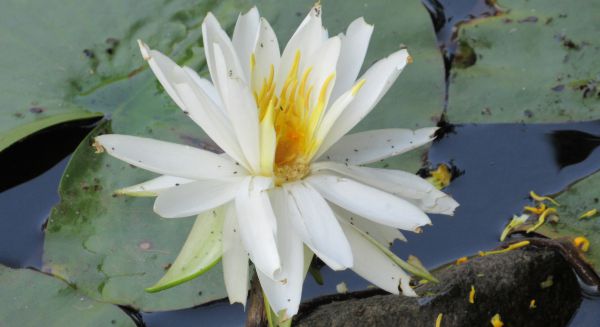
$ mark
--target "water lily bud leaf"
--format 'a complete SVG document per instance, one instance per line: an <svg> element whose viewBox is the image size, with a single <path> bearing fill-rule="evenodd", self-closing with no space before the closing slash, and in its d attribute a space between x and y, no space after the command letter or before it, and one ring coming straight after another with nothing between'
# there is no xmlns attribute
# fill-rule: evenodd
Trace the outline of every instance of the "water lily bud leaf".
<svg viewBox="0 0 600 327"><path fill-rule="evenodd" d="M221 207L198 216L186 241L175 261L170 267L165 275L154 285L146 289L147 292L158 292L173 287L190 280L202 274L213 267L220 259L223 251L222 244L222 233L224 218L223 208Z"/></svg>

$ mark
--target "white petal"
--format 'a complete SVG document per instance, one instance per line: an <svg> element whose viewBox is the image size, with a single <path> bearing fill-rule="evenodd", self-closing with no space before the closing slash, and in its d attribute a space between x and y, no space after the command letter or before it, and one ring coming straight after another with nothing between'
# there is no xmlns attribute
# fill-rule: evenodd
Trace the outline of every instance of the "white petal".
<svg viewBox="0 0 600 327"><path fill-rule="evenodd" d="M252 88L254 92L260 92L266 79L268 81L272 68L274 73L279 66L280 58L280 51L278 41L274 31L268 22L263 18L261 17L258 38L254 50L255 60L255 64L252 76Z"/></svg>
<svg viewBox="0 0 600 327"><path fill-rule="evenodd" d="M254 49L258 31L260 14L255 6L245 14L239 14L234 30L232 38L232 43L240 61L246 80L250 81L250 58L251 54Z"/></svg>
<svg viewBox="0 0 600 327"><path fill-rule="evenodd" d="M409 56L407 51L403 49L375 63L360 79L364 79L365 83L354 100L346 109L339 118L331 129L319 151L319 155L323 153L343 136L347 133L370 112L392 85L404 68L408 60Z"/></svg>
<svg viewBox="0 0 600 327"><path fill-rule="evenodd" d="M347 135L343 137L326 152L321 157L328 160L346 163L350 165L359 165L371 163L404 153L426 144L432 141L437 127L429 127L416 130L404 129L389 129L373 130Z"/></svg>
<svg viewBox="0 0 600 327"><path fill-rule="evenodd" d="M334 77L329 84L326 93L324 108L326 108L329 97L335 83L336 65L340 54L341 42L339 37L333 37L322 43L320 47L305 60L302 65L305 67L313 67L308 78L308 85L315 85L314 95L310 97L312 101L311 108L313 108L319 100L319 95L326 80L333 75ZM303 73L301 69L299 73Z"/></svg>
<svg viewBox="0 0 600 327"><path fill-rule="evenodd" d="M220 89L225 109L233 127L234 132L240 145L244 155L254 173L260 172L259 128L258 111L256 107L256 103L248 87L241 78L229 74L232 67L228 66L221 48L218 44L214 44L214 52L215 56L214 61L216 70L217 84Z"/></svg>
<svg viewBox="0 0 600 327"><path fill-rule="evenodd" d="M398 285L402 283L403 294L411 296L417 296L409 285L410 278L404 271L374 245L370 241L366 239L352 226L342 221L341 225L350 242L355 259L355 263L352 269L359 275L375 285L388 292L395 294L399 294Z"/></svg>
<svg viewBox="0 0 600 327"><path fill-rule="evenodd" d="M203 42L207 64L210 72L211 78L221 93L221 96L224 100L224 95L219 88L221 86L216 82L218 78L216 70L216 55L214 52L214 45L217 44L221 48L223 56L228 68L232 72L228 75L234 76L243 80L246 81L245 74L235 50L232 42L217 20L212 13L209 12L206 16L203 22L202 27Z"/></svg>
<svg viewBox="0 0 600 327"><path fill-rule="evenodd" d="M293 62L297 52L299 51L301 56L301 61L305 60L311 56L321 45L323 41L323 30L321 16L321 6L317 3L312 9L292 36L288 42L282 54L280 64L276 77L277 85L276 94L280 93ZM302 68L299 73L303 72Z"/></svg>
<svg viewBox="0 0 600 327"><path fill-rule="evenodd" d="M397 239L405 242L407 241L403 234L398 229L380 224L376 223L372 221L350 212L338 206L332 205L332 208L339 220L342 219L371 237L381 244L391 247L392 243Z"/></svg>
<svg viewBox="0 0 600 327"><path fill-rule="evenodd" d="M167 93L182 110L186 110L184 105L181 99L173 87L173 83L179 83L184 79L183 74L179 66L166 56L158 51L152 50L144 43L140 40L138 40L138 44L143 57L148 63L153 72Z"/></svg>
<svg viewBox="0 0 600 327"><path fill-rule="evenodd" d="M222 110L216 107L213 101L199 88L198 88L192 80L191 83L183 83L175 85L176 90L185 104L188 116L202 128L213 141L231 157L242 165L247 169L251 168L244 156L233 131L231 124L225 116Z"/></svg>
<svg viewBox="0 0 600 327"><path fill-rule="evenodd" d="M278 313L282 310L286 310L288 318L294 315L298 312L302 289L305 274L304 269L304 247L302 241L292 227L286 215L284 215L286 204L276 198L272 198L273 208L277 216L278 227L277 240L277 244L281 261L281 270L280 275L285 276L285 280L275 280L268 277L260 271L257 272L262 288L266 295L268 300L274 311Z"/></svg>
<svg viewBox="0 0 600 327"><path fill-rule="evenodd" d="M333 125L335 124L335 122L343 112L348 105L352 102L356 95L361 85L357 85L356 87L346 92L339 97L335 101L327 111L317 129L316 134L316 138L319 145L323 141Z"/></svg>
<svg viewBox="0 0 600 327"><path fill-rule="evenodd" d="M212 209L230 201L235 197L241 183L240 178L229 180L207 180L197 181L162 191L158 196L154 204L154 211L162 217L167 218L176 218L192 216Z"/></svg>
<svg viewBox="0 0 600 327"><path fill-rule="evenodd" d="M275 215L288 217L288 219L294 230L304 242L309 250L306 250L311 253L311 260L313 252L328 266L334 270L345 270L347 267L335 261L320 251L313 245L312 241L299 210L293 199L288 196L288 193L281 188L277 188L273 190L272 198L278 198L273 200L286 206L282 208L279 208ZM308 256L305 252L305 258Z"/></svg>
<svg viewBox="0 0 600 327"><path fill-rule="evenodd" d="M458 206L458 203L449 196L435 188L431 183L414 174L398 170L372 168L368 167L348 166L339 163L331 162L319 162L312 165L311 169L315 172L324 171L332 171L344 175L360 182L408 200L426 212L431 213L437 213L451 215Z"/></svg>
<svg viewBox="0 0 600 327"><path fill-rule="evenodd" d="M241 150L235 140L227 131L231 130L230 124L218 106L220 101L211 100L204 91L203 87L198 85L198 78L197 73L190 69L184 69L179 66L170 59L158 51L151 50L142 42L138 40L143 56L148 62L154 73L164 88L178 106L208 134L211 139L217 143L224 151L228 152L246 167L248 167L248 165L241 156Z"/></svg>
<svg viewBox="0 0 600 327"><path fill-rule="evenodd" d="M352 267L353 260L349 244L341 229L337 220L331 208L318 192L309 185L303 182L295 182L297 183L284 184L284 189L288 195L287 202L290 212L297 213L290 215L290 219L295 219L301 221L291 222L293 226L299 224L303 225L306 232L302 231L298 235L307 238L304 242L316 250L315 253L322 255L329 261L335 262L334 267ZM302 230L302 227L296 229Z"/></svg>
<svg viewBox="0 0 600 327"><path fill-rule="evenodd" d="M224 280L230 304L238 302L245 306L248 292L248 278L249 260L248 255L242 243L240 235L240 230L236 215L234 206L231 204L227 206L225 213L225 219L223 227L223 254L222 259Z"/></svg>
<svg viewBox="0 0 600 327"><path fill-rule="evenodd" d="M232 157L247 168L249 167L235 138L231 130L231 125L220 108L216 106L216 102L209 97L197 84L196 77L197 74L190 69L184 69L180 67L168 58L158 51L151 50L139 40L140 48L144 57L149 63L153 71L167 92L182 110L204 130L215 143Z"/></svg>
<svg viewBox="0 0 600 327"><path fill-rule="evenodd" d="M145 197L146 196L156 196L164 190L168 189L192 182L195 180L178 177L164 175L145 182L117 190L115 193L124 195L133 196Z"/></svg>
<svg viewBox="0 0 600 327"><path fill-rule="evenodd" d="M379 223L406 230L416 231L419 227L430 223L429 217L415 206L407 201L395 196L372 187L357 182L347 178L325 175L312 175L305 180L316 188L327 200L347 210Z"/></svg>
<svg viewBox="0 0 600 327"><path fill-rule="evenodd" d="M128 135L109 134L99 136L94 139L111 155L119 159L136 166L156 173L192 179L210 179L228 177L246 173L243 169L231 161L212 152L184 145Z"/></svg>
<svg viewBox="0 0 600 327"><path fill-rule="evenodd" d="M244 181L235 199L235 203L241 238L244 245L249 254L250 258L258 270L271 278L280 273L281 265L276 243L275 237L277 230L276 220L270 203L267 191L272 185L271 179L264 177L247 177Z"/></svg>
<svg viewBox="0 0 600 327"><path fill-rule="evenodd" d="M336 84L332 92L332 99L336 99L343 93L350 89L356 80L364 60L373 30L373 25L367 24L362 16L352 22L348 27L346 32L342 39L341 49L336 71L337 73Z"/></svg>
<svg viewBox="0 0 600 327"><path fill-rule="evenodd" d="M188 75L196 84L212 101L215 107L220 109L224 108L219 94L215 86L208 80L199 76L197 72L190 67L184 66L183 69Z"/></svg>

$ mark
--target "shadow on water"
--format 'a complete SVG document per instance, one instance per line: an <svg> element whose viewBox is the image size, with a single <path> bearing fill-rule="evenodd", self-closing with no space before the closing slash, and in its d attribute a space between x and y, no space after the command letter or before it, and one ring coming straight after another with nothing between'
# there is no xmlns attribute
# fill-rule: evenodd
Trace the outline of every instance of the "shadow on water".
<svg viewBox="0 0 600 327"><path fill-rule="evenodd" d="M2 172L11 172L7 174L2 174L0 181L0 192L4 191L12 187L29 180L41 174L51 168L68 155L72 153L75 148L88 133L92 130L98 119L93 119L61 124L45 129L30 136L12 145L8 148L0 152L0 168Z"/></svg>

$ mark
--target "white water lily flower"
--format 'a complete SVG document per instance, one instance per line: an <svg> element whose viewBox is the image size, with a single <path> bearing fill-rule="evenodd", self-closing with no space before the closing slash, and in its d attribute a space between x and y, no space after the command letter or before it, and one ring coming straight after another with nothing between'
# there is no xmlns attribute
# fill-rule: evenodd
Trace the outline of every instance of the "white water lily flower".
<svg viewBox="0 0 600 327"><path fill-rule="evenodd" d="M351 23L345 34L329 37L321 22L321 8L316 4L280 53L279 41L269 23L260 17L256 7L239 17L231 40L212 14L207 15L202 26L205 53L211 81L200 77L193 69L179 66L161 53L140 42L141 53L172 100L226 153L218 154L193 147L126 135L103 135L96 138L97 143L112 156L163 176L122 190L124 194L157 196L153 210L164 218L186 217L208 212L224 212L215 228L222 228L223 247L214 258L222 257L225 283L230 301L245 303L248 289L248 258L253 262L265 294L276 313L284 309L289 317L297 313L307 265L314 253L335 271L350 268L380 288L398 295L399 285L405 295L416 295L408 284L409 277L385 249L395 239L404 239L398 229L416 231L431 221L425 213L452 214L458 203L416 175L400 171L359 166L404 153L430 142L436 128L374 130L344 136L369 113L391 86L411 58L406 50L400 50L377 62L358 79L373 27L360 18ZM192 257L183 250L179 257ZM212 263L197 266L207 270Z"/></svg>

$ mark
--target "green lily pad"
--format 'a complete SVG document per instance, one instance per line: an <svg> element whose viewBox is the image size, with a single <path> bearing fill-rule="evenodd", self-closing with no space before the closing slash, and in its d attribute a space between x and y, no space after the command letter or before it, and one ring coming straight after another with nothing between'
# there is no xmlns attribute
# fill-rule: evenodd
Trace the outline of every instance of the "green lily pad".
<svg viewBox="0 0 600 327"><path fill-rule="evenodd" d="M449 91L448 119L453 123L545 122L586 121L600 118L600 42L597 36L600 26L600 21L597 14L600 10L600 2L592 0L569 2L554 0L500 0L503 13L496 16L474 20L461 26L458 37L459 50L451 71Z"/></svg>
<svg viewBox="0 0 600 327"><path fill-rule="evenodd" d="M571 240L582 235L590 242L589 250L584 253L587 260L593 267L597 273L600 273L600 215L594 213L591 217L579 218L585 213L594 209L600 210L600 171L569 187L554 199L561 205L556 208L559 219L557 224L550 224L547 223L535 232L554 239L567 238ZM524 230L531 226L534 222L528 222L528 226L523 227Z"/></svg>
<svg viewBox="0 0 600 327"><path fill-rule="evenodd" d="M0 265L0 293L3 300L0 309L0 320L3 326L40 326L57 327L70 326L75 323L81 326L129 326L134 327L135 323L120 309L114 305L98 302L84 296L64 282L50 276L28 269L12 269Z"/></svg>
<svg viewBox="0 0 600 327"><path fill-rule="evenodd" d="M61 202L52 212L46 233L44 255L44 268L76 285L80 291L93 298L108 302L121 304L147 311L171 310L198 305L226 296L220 263L188 283L156 293L148 293L143 290L155 285L174 261L192 227L194 218L162 219L152 211L153 199L113 196L114 190L150 179L155 175L124 163L105 154L95 154L91 146L91 137L96 134L113 132L148 137L191 145L217 151L213 142L176 107L147 68L137 50L129 47L125 56L144 69L134 70L130 77L110 82L74 99L77 104L92 111L113 112L111 120L98 127L74 153L60 184ZM401 4L391 0L378 2L332 0L324 2L324 23L332 35L343 31L352 20L361 16L376 26L366 61L366 66L398 49L401 42L407 46L414 59L371 115L358 126L356 130L393 127L415 128L434 125L433 120L442 112L444 92L444 72L442 59L437 47L429 14L418 0L412 0ZM183 34L178 34L175 46L162 39L175 36L162 31L143 39L151 46L172 55L178 61L199 70L201 75L207 75L201 44L197 40L200 35L200 24L208 5L203 7L192 1L172 1L167 8L179 7L178 15L168 15L173 21L182 20ZM272 24L281 40L287 40L313 4L314 0L294 1L251 1L218 1L218 8L211 9L230 32L238 12L248 10L253 3ZM416 171L421 165L422 149L381 164ZM386 13L394 7L403 15L391 19ZM205 262L184 268L188 273L194 269L204 270Z"/></svg>
<svg viewBox="0 0 600 327"><path fill-rule="evenodd" d="M0 14L0 38L2 42L0 49L0 145L0 152L17 141L46 127L69 121L98 117L114 111L115 107L105 106L89 107L77 102L77 97L88 94L113 82L126 79L140 68L145 67L144 62L139 60L136 39L141 38L151 42L155 47L179 57L190 55L185 53L201 34L198 26L207 10L233 12L237 10L232 0L222 4L213 1L161 0L151 0L142 2L113 0L103 1L84 0L67 6L62 0L8 0L3 2Z"/></svg>

